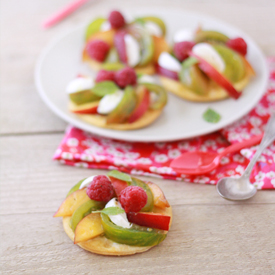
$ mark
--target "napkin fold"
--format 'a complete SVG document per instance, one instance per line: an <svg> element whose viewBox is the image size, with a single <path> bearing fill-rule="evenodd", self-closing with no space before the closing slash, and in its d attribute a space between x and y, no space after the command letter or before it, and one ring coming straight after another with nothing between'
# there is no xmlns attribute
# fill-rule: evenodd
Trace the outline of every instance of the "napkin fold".
<svg viewBox="0 0 275 275"><path fill-rule="evenodd" d="M219 179L227 176L236 177L240 176L256 151L257 145L250 148L243 149L240 153L230 154L222 158L219 167L207 174L196 176L190 176L177 173L169 166L172 160L179 156L183 153L198 150L208 152L219 152L231 144L240 142L253 136L262 133L269 117L271 112L275 112L275 56L267 59L270 70L270 75L267 89L263 97L253 110L236 122L218 132L194 138L172 142L150 143L129 142L110 139L92 134L71 126L67 128L65 135L54 155L54 159L59 161L63 164L79 167L95 169L106 169L110 170L115 169L131 174L157 177L165 179L171 179L181 181L208 184L216 184ZM275 189L275 142L266 149L252 170L250 181L259 189Z"/></svg>

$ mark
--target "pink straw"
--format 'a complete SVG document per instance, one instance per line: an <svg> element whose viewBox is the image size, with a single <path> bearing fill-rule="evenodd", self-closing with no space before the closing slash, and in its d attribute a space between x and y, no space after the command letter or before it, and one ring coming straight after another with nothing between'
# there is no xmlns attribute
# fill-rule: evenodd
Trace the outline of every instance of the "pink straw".
<svg viewBox="0 0 275 275"><path fill-rule="evenodd" d="M89 0L76 0L68 5L46 20L42 23L43 28L48 28L56 24L61 21L66 17L68 16L81 6L87 2Z"/></svg>

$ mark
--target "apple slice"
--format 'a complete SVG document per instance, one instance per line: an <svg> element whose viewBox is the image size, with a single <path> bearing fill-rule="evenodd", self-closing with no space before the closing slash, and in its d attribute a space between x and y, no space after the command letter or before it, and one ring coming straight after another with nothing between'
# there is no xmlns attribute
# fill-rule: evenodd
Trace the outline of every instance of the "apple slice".
<svg viewBox="0 0 275 275"><path fill-rule="evenodd" d="M129 123L132 123L139 119L149 108L150 104L150 92L143 86L139 86L138 91L137 89L138 98L138 102L136 107L132 114L130 116L128 120Z"/></svg>
<svg viewBox="0 0 275 275"><path fill-rule="evenodd" d="M119 30L121 31L117 31L114 37L114 44L116 48L120 61L124 63L125 64L127 64L127 56L125 40L124 41L125 35L128 33L124 30Z"/></svg>
<svg viewBox="0 0 275 275"><path fill-rule="evenodd" d="M127 213L127 217L129 221L129 222L142 226L168 231L171 217L169 216L158 213L146 212L139 212L135 213L133 212L129 212L131 213Z"/></svg>
<svg viewBox="0 0 275 275"><path fill-rule="evenodd" d="M118 197L119 197L122 190L129 186L127 182L111 176L109 176L110 179L114 189L117 196Z"/></svg>
<svg viewBox="0 0 275 275"><path fill-rule="evenodd" d="M162 190L161 190L159 186L152 182L146 182L150 189L153 194L154 200L154 206L156 206L163 209L169 207L170 207L170 205L166 199L164 194Z"/></svg>
<svg viewBox="0 0 275 275"><path fill-rule="evenodd" d="M75 244L81 242L94 238L104 233L103 227L101 221L100 213L91 213L81 220L78 224L75 230L75 234L74 241Z"/></svg>
<svg viewBox="0 0 275 275"><path fill-rule="evenodd" d="M210 78L213 80L219 85L226 90L229 95L235 99L237 99L240 97L241 93L242 92L238 92L230 82L219 72L211 65L206 61L202 58L198 56L192 52L190 52L189 55L194 57L198 59L199 61L199 66L202 71Z"/></svg>
<svg viewBox="0 0 275 275"><path fill-rule="evenodd" d="M91 199L86 195L86 188L82 189L81 189L74 192L65 199L62 203L58 210L54 215L54 217L61 217L72 216L75 210L82 204Z"/></svg>
<svg viewBox="0 0 275 275"><path fill-rule="evenodd" d="M78 114L95 114L97 113L97 109L99 102L97 101L98 102L94 102L83 104L79 106L71 102L70 103L69 108L71 112Z"/></svg>
<svg viewBox="0 0 275 275"><path fill-rule="evenodd" d="M164 68L157 64L156 67L156 69L157 73L161 75L175 80L179 80L178 75L178 73Z"/></svg>

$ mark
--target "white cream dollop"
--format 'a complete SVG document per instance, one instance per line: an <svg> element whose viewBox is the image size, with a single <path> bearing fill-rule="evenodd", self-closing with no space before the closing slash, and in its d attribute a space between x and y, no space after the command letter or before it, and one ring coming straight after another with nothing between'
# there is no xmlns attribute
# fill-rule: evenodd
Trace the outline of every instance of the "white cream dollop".
<svg viewBox="0 0 275 275"><path fill-rule="evenodd" d="M128 34L126 34L124 38L126 48L126 52L128 63L129 66L132 67L136 66L140 61L140 47L138 42L132 35Z"/></svg>
<svg viewBox="0 0 275 275"><path fill-rule="evenodd" d="M79 188L80 189L81 189L88 186L93 180L97 175L93 175L95 176L91 176L85 179L81 184Z"/></svg>
<svg viewBox="0 0 275 275"><path fill-rule="evenodd" d="M160 37L163 35L162 29L159 26L159 25L151 21L146 21L144 24L145 29L149 32L149 34Z"/></svg>
<svg viewBox="0 0 275 275"><path fill-rule="evenodd" d="M109 21L106 21L102 23L100 29L100 30L104 32L105 31L107 31L111 29L111 25Z"/></svg>
<svg viewBox="0 0 275 275"><path fill-rule="evenodd" d="M175 72L179 72L181 69L181 64L177 59L167 52L162 52L160 56L159 55L158 63L160 66L168 70L174 71Z"/></svg>
<svg viewBox="0 0 275 275"><path fill-rule="evenodd" d="M138 78L138 83L147 83L156 84L157 82L155 78L153 76L149 75L142 75L142 76Z"/></svg>
<svg viewBox="0 0 275 275"><path fill-rule="evenodd" d="M202 58L214 67L220 72L223 72L225 69L225 63L222 58L218 53L210 44L206 43L198 43L200 44L196 44L192 49L192 52Z"/></svg>
<svg viewBox="0 0 275 275"><path fill-rule="evenodd" d="M108 94L103 97L100 101L98 106L97 111L100 114L108 114L114 110L120 102L122 100L124 93L122 90L117 90L117 91L111 94Z"/></svg>
<svg viewBox="0 0 275 275"><path fill-rule="evenodd" d="M180 29L182 30L178 30L174 35L174 42L176 43L184 41L193 41L194 39L194 31L190 29Z"/></svg>
<svg viewBox="0 0 275 275"><path fill-rule="evenodd" d="M125 212L120 214L114 215L109 215L110 220L115 224L121 227L126 228L131 228L132 224L130 223L129 222L127 218L126 214ZM105 206L105 208L112 207L118 207L122 209L123 209L121 205L118 201L117 198L112 198Z"/></svg>
<svg viewBox="0 0 275 275"><path fill-rule="evenodd" d="M75 93L81 91L90 90L94 85L94 81L92 78L88 77L78 77L68 83L66 90L66 91L68 94Z"/></svg>

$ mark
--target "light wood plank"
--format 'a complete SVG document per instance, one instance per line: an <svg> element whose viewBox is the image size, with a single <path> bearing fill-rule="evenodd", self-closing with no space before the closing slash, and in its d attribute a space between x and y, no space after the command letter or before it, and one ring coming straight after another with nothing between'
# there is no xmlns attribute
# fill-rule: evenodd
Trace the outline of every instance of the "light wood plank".
<svg viewBox="0 0 275 275"><path fill-rule="evenodd" d="M129 257L112 257L95 255L84 251L72 243L63 231L61 219L52 217L51 213L2 215L2 222L1 239L6 241L2 245L2 271L8 274L83 274L89 273L94 274L205 274L209 275L222 274L273 274L275 265L275 242L273 236L275 221L274 214L275 206L265 205L260 206L256 205L194 205L186 206L182 205L173 207L174 217L172 227L166 240L158 246L144 253Z"/></svg>

